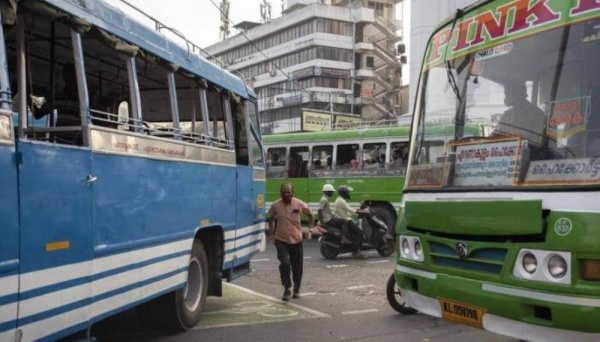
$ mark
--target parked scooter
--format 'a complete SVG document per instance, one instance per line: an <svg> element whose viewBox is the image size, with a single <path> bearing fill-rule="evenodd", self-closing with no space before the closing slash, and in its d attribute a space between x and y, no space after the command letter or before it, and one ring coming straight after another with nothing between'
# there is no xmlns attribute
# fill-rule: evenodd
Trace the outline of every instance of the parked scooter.
<svg viewBox="0 0 600 342"><path fill-rule="evenodd" d="M391 233L392 227L388 227L385 221L374 211L368 205L362 204L358 214L357 226L363 231L363 242L361 248L364 252L364 250L376 249L380 255L386 257L390 255L394 252L394 239ZM341 227L336 227L322 224L317 227L317 232L321 234L319 240L321 245L320 248L321 254L327 259L335 259L338 254L352 252L354 246L341 243Z"/></svg>

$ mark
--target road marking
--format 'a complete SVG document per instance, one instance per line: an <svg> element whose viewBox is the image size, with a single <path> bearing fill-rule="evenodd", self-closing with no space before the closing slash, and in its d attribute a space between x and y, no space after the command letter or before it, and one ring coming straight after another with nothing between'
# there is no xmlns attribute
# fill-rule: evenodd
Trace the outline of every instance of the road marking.
<svg viewBox="0 0 600 342"><path fill-rule="evenodd" d="M290 306L308 313L315 315L319 317L332 317L325 313L320 312L303 306L288 302L284 302L280 299L257 292L228 282L228 285L245 292L254 295L276 302L282 303L286 303L286 305Z"/></svg>
<svg viewBox="0 0 600 342"><path fill-rule="evenodd" d="M345 289L350 290L355 290L369 288L374 288L375 286L371 284L367 285L360 285L348 287Z"/></svg>
<svg viewBox="0 0 600 342"><path fill-rule="evenodd" d="M350 315L366 313L377 312L380 310L378 309L366 309L368 310L364 310L350 311L342 312L343 315Z"/></svg>
<svg viewBox="0 0 600 342"><path fill-rule="evenodd" d="M271 259L266 258L264 259L252 259L252 262L257 262L268 261Z"/></svg>
<svg viewBox="0 0 600 342"><path fill-rule="evenodd" d="M386 263L390 261L391 260L380 260L376 261L372 261L368 262L370 264L382 263Z"/></svg>
<svg viewBox="0 0 600 342"><path fill-rule="evenodd" d="M316 292L311 292L307 293L301 293L302 298L303 297L307 296L311 296L316 295Z"/></svg>
<svg viewBox="0 0 600 342"><path fill-rule="evenodd" d="M341 268L346 267L349 265L341 264L337 264L335 265L327 265L326 268Z"/></svg>
<svg viewBox="0 0 600 342"><path fill-rule="evenodd" d="M312 257L310 256L306 256L308 257L303 257L303 259L312 259Z"/></svg>

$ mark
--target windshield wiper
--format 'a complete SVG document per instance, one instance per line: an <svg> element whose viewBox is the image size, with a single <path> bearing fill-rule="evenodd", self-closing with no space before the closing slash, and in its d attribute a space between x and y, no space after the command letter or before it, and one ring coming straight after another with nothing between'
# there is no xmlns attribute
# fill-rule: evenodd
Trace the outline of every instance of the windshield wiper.
<svg viewBox="0 0 600 342"><path fill-rule="evenodd" d="M452 40L453 32L457 22L462 16L464 12L460 9L457 9L452 24L450 31L450 35L448 43L445 47L444 58L444 64L447 72L448 80L453 91L454 92L459 103L462 103L462 99L457 84L454 74L452 73L451 64L447 59L448 53L448 48L450 45L450 41Z"/></svg>

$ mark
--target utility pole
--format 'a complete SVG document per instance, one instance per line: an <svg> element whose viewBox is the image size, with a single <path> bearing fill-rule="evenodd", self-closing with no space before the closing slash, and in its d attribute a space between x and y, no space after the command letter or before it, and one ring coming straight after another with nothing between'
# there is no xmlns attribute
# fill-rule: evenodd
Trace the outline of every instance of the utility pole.
<svg viewBox="0 0 600 342"><path fill-rule="evenodd" d="M267 0L263 0L263 1L260 5L260 10L261 18L263 23L266 23L271 21L271 5Z"/></svg>
<svg viewBox="0 0 600 342"><path fill-rule="evenodd" d="M221 24L219 28L220 30L220 39L223 40L227 39L230 33L229 26L229 12L230 4L229 0L222 0L220 6L220 10L221 14L220 18L221 20Z"/></svg>

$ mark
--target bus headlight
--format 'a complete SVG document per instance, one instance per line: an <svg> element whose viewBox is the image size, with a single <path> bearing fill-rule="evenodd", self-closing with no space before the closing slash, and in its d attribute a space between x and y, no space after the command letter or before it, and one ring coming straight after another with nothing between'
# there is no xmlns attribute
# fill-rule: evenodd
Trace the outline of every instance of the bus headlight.
<svg viewBox="0 0 600 342"><path fill-rule="evenodd" d="M423 253L421 244L419 240L416 240L414 244L414 249L415 253L418 257L422 256Z"/></svg>
<svg viewBox="0 0 600 342"><path fill-rule="evenodd" d="M410 254L410 245L408 241L408 239L404 238L402 240L402 245L401 243L402 249L402 254L406 255L404 256L409 256Z"/></svg>
<svg viewBox="0 0 600 342"><path fill-rule="evenodd" d="M422 245L418 237L401 235L398 237L399 241L399 254L401 258L412 261L423 262L424 260L424 253Z"/></svg>
<svg viewBox="0 0 600 342"><path fill-rule="evenodd" d="M554 255L549 259L548 264L548 270L551 275L556 278L560 278L564 277L567 272L567 268L568 268L567 264L564 258L563 258L559 255Z"/></svg>
<svg viewBox="0 0 600 342"><path fill-rule="evenodd" d="M572 279L570 266L571 262L571 252L561 251L545 250L524 248L519 250L517 257L513 266L513 270L512 275L517 278L532 281L563 284L572 284Z"/></svg>
<svg viewBox="0 0 600 342"><path fill-rule="evenodd" d="M537 268L537 260L533 254L529 253L527 253L524 257L523 255L522 264L523 268L527 273L531 274L535 273L535 272Z"/></svg>

